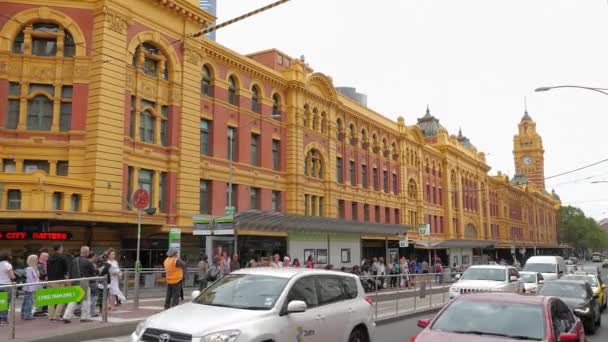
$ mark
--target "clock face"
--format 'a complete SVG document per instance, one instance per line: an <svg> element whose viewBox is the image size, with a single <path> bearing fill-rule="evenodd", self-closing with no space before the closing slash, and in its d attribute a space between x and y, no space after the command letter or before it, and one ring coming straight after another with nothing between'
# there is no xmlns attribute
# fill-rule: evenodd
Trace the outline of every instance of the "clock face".
<svg viewBox="0 0 608 342"><path fill-rule="evenodd" d="M530 165L532 164L532 158L528 156L524 156L522 160L524 164L529 166Z"/></svg>

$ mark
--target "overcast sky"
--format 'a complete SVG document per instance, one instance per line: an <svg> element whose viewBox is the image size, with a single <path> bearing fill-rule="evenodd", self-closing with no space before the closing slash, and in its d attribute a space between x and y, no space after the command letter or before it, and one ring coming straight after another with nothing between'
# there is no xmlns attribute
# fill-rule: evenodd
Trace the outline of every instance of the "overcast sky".
<svg viewBox="0 0 608 342"><path fill-rule="evenodd" d="M608 96L584 90L564 89L534 94L536 86L571 84L608 88L608 5L606 0L297 0L292 0L281 6L218 31L217 40L225 46L244 54L274 47L294 57L304 56L311 67L332 77L336 86L349 85L368 95L368 106L393 120L402 115L407 125L414 124L429 104L431 111L452 134L457 134L459 126L478 149L487 153L492 174L499 170L513 176L513 137L524 111L524 97L527 97L528 110L543 138L545 150L545 175L550 176L608 158ZM608 217L608 184L591 184L590 181L608 180L608 162L583 171L547 180L547 189L555 188L564 203L579 206L589 215L597 219ZM218 23L274 1L270 0L218 0Z"/></svg>

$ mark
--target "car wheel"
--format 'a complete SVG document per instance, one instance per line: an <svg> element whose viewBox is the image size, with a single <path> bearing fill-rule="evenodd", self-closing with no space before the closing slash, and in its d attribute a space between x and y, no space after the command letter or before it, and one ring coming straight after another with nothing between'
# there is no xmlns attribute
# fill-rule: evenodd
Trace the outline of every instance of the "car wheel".
<svg viewBox="0 0 608 342"><path fill-rule="evenodd" d="M589 335L594 335L597 329L595 322L593 318L590 318L585 322L584 327L585 332Z"/></svg>
<svg viewBox="0 0 608 342"><path fill-rule="evenodd" d="M348 342L369 342L368 336L367 335L364 330L360 328L355 328L351 333L349 337Z"/></svg>
<svg viewBox="0 0 608 342"><path fill-rule="evenodd" d="M601 325L601 316L602 315L598 316L596 323L595 321L595 326L598 327L602 326Z"/></svg>

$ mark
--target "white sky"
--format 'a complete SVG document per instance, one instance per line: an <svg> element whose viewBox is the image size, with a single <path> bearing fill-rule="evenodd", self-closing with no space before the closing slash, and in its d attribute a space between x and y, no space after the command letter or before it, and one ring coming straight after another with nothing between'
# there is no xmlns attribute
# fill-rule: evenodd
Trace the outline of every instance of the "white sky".
<svg viewBox="0 0 608 342"><path fill-rule="evenodd" d="M486 156L494 174L498 169L513 175L512 139L524 110L524 97L528 97L528 110L544 140L545 154L545 175L550 176L607 158L608 96L584 90L561 89L543 93L533 93L537 86L572 84L608 88L608 4L605 0L300 0L291 0L285 4L217 31L217 40L225 46L244 54L274 47L294 57L304 55L311 67L332 77L335 86L349 85L368 95L368 106L393 120L402 115L407 125L414 124L429 104L432 112L452 134L457 134L459 127ZM548 190L555 188L564 203L579 206L589 215L597 219L608 217L608 184L589 184L595 180L608 180L608 162L583 171L546 181ZM218 23L270 3L275 0L218 0Z"/></svg>

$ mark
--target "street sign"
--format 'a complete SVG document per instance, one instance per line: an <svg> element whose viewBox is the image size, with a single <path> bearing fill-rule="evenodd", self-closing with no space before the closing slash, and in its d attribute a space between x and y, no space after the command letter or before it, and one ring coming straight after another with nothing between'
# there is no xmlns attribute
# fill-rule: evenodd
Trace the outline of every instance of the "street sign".
<svg viewBox="0 0 608 342"><path fill-rule="evenodd" d="M179 228L171 228L169 232L169 248L174 248L179 251L180 251L181 247L181 229Z"/></svg>
<svg viewBox="0 0 608 342"><path fill-rule="evenodd" d="M227 216L234 215L235 211L235 207L231 206L227 206L226 208L225 206L225 213L223 213Z"/></svg>
<svg viewBox="0 0 608 342"><path fill-rule="evenodd" d="M515 246L511 246L511 254L515 254L516 252L516 247Z"/></svg>
<svg viewBox="0 0 608 342"><path fill-rule="evenodd" d="M430 235L430 224L420 224L418 228L419 230L419 235Z"/></svg>
<svg viewBox="0 0 608 342"><path fill-rule="evenodd" d="M0 311L7 311L8 309L8 292L0 292Z"/></svg>
<svg viewBox="0 0 608 342"><path fill-rule="evenodd" d="M35 291L34 299L36 307L41 307L50 305L63 304L73 302L77 302L81 301L85 294L84 290L79 286L72 286L68 287L60 287L54 288L40 289Z"/></svg>
<svg viewBox="0 0 608 342"><path fill-rule="evenodd" d="M402 248L407 248L408 246L408 242L407 238L401 238L399 241L399 247Z"/></svg>
<svg viewBox="0 0 608 342"><path fill-rule="evenodd" d="M144 209L147 208L150 202L150 196L148 192L144 189L138 189L134 192L133 197L133 204L136 208L140 209Z"/></svg>

